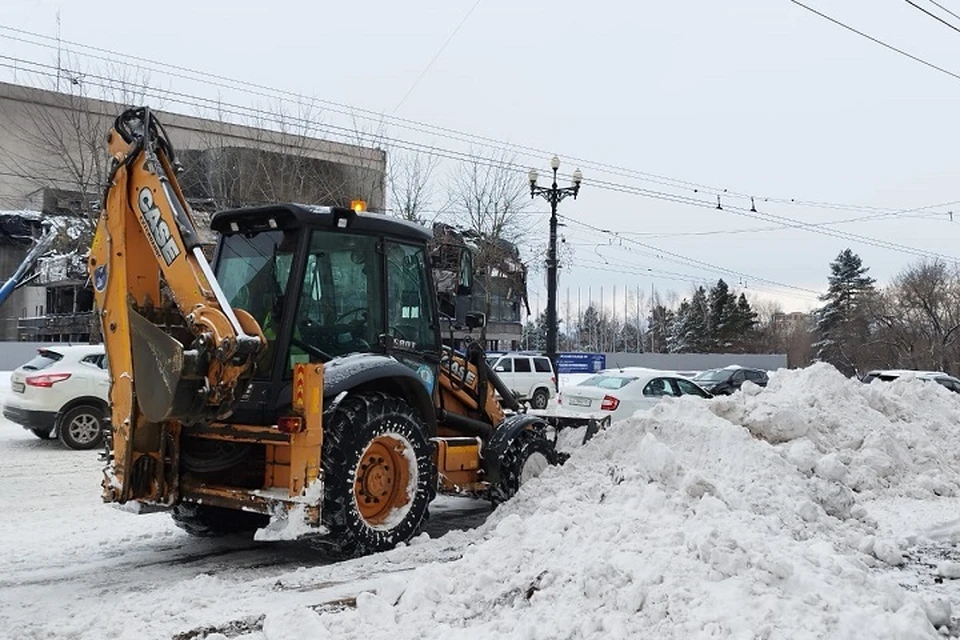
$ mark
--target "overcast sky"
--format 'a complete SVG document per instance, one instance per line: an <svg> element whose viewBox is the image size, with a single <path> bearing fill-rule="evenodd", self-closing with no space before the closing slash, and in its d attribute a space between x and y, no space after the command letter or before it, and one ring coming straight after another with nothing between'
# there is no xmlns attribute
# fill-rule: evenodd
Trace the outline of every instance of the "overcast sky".
<svg viewBox="0 0 960 640"><path fill-rule="evenodd" d="M830 23L787 0L697 0L655 3L477 0L418 2L168 2L149 6L107 1L60 2L5 0L0 7L0 25L55 36L58 9L61 38L545 151L537 154L515 149L517 163L548 173L550 153L558 154L565 172L581 164L585 177L579 200L562 202L559 213L571 220L560 232L575 252L561 278L560 304L590 287L596 300L602 285L608 306L616 284L621 307L624 288L689 293L694 283L724 280L751 295L773 296L787 311L812 309L826 284L829 262L846 246L858 253L882 285L920 258L916 251L960 261L960 202L960 170L956 149L960 80L934 71ZM899 0L810 0L809 5L884 41L960 74L960 34ZM153 72L150 78L161 89L250 105L264 98ZM9 57L46 64L56 60L56 52L12 39L26 36L0 30L0 79L13 80ZM452 150L486 151L477 144L398 127L387 119L386 135ZM541 273L530 282L533 306L547 304ZM960 22L925 0L914 1L959 26ZM676 202L639 195L636 190L653 190ZM870 240L830 237L832 231L856 234ZM800 226L855 218L859 220L813 228ZM331 123L343 117L325 110L320 117ZM533 203L530 216L546 210L543 200ZM545 241L548 219L540 215L538 224ZM960 15L960 2L939 1ZM610 230L618 235L595 232L583 224ZM18 63L18 80L25 80L24 64ZM789 201L827 203L802 207ZM690 197L714 206L689 204ZM723 210L714 208L719 193Z"/></svg>

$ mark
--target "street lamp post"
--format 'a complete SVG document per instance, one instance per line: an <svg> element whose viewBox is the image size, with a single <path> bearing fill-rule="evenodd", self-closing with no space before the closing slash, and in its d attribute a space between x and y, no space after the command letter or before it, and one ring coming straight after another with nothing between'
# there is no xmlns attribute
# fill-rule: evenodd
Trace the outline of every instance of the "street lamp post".
<svg viewBox="0 0 960 640"><path fill-rule="evenodd" d="M577 197L582 179L582 174L579 169L575 170L572 176L572 184L568 187L558 187L557 180L557 174L560 164L559 158L555 156L551 159L551 166L553 174L553 179L551 187L541 187L537 185L538 173L534 168L529 171L529 179L532 199L539 194L550 203L551 210L547 264L547 355L553 364L554 371L557 372L557 347L558 325L557 298L557 270L558 266L557 253L557 208L559 203L568 196Z"/></svg>

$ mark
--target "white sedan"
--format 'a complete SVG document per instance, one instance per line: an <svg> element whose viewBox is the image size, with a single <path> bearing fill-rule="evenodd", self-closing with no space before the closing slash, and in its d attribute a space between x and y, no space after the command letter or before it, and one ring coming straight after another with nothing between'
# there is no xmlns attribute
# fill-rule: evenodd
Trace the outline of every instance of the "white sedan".
<svg viewBox="0 0 960 640"><path fill-rule="evenodd" d="M97 447L102 441L107 422L110 380L103 345L66 345L52 343L47 347L41 348L35 357L12 372L10 378L11 391L3 407L4 418L21 425L41 439L57 437L67 446L73 449L91 449Z"/></svg>
<svg viewBox="0 0 960 640"><path fill-rule="evenodd" d="M629 418L637 411L651 408L664 398L691 395L708 399L712 395L693 381L671 372L641 368L606 369L574 386L565 387L557 399L563 411L603 415L610 415L613 421Z"/></svg>

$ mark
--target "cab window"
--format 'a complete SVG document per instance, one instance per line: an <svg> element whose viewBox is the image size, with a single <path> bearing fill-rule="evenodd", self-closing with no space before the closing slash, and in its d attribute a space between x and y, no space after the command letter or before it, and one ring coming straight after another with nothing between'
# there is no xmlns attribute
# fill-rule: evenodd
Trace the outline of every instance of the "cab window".
<svg viewBox="0 0 960 640"><path fill-rule="evenodd" d="M316 230L312 234L306 261L301 290L295 313L286 375L290 377L292 364L320 359L321 353L334 357L354 352L368 351L377 344L382 331L382 306L377 241L376 237Z"/></svg>
<svg viewBox="0 0 960 640"><path fill-rule="evenodd" d="M527 373L532 371L530 360L529 358L515 358L515 372L520 373Z"/></svg>
<svg viewBox="0 0 960 640"><path fill-rule="evenodd" d="M512 358L503 358L495 365L495 371L499 373L508 373L513 371L512 362Z"/></svg>
<svg viewBox="0 0 960 640"><path fill-rule="evenodd" d="M413 348L420 351L436 351L438 347L438 339L437 328L434 323L434 296L427 278L428 268L424 247L392 242L386 242L387 270L387 312L388 332L395 340L411 343Z"/></svg>

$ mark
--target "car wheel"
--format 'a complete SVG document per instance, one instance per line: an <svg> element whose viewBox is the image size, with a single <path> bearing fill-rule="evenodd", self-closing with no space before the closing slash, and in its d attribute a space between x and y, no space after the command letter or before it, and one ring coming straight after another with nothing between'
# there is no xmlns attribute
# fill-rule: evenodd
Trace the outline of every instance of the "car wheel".
<svg viewBox="0 0 960 640"><path fill-rule="evenodd" d="M537 388L531 398L530 404L533 409L546 409L549 401L549 393L547 389L541 388Z"/></svg>
<svg viewBox="0 0 960 640"><path fill-rule="evenodd" d="M46 440L50 439L52 434L50 430L38 429L29 429L36 437L42 440Z"/></svg>
<svg viewBox="0 0 960 640"><path fill-rule="evenodd" d="M102 442L103 436L104 418L102 409L89 405L83 405L72 408L61 417L58 431L61 442L67 447L77 450L86 450L95 448Z"/></svg>

